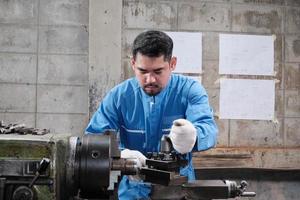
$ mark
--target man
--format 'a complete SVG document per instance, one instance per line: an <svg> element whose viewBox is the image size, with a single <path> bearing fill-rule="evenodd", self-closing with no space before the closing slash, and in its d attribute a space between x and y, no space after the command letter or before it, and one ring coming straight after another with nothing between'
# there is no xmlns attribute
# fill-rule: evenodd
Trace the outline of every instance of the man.
<svg viewBox="0 0 300 200"><path fill-rule="evenodd" d="M189 163L187 167L181 169L180 174L187 176L191 180L195 179L194 170L192 164L192 156L191 151L196 151L205 150L214 146L216 141L217 129L216 125L214 121L212 111L209 106L207 94L202 86L195 80L179 75L172 74L177 62L176 57L172 57L173 42L169 36L162 32L153 30L144 32L138 35L134 41L132 51L131 65L136 77L129 79L114 87L103 100L99 108L92 118L86 130L87 133L101 133L108 129L114 129L119 133L120 139L121 157L126 158L137 158L140 167L145 165L145 153L159 151L160 144L160 140L163 134L169 134L175 150L181 153L188 153L187 156ZM150 192L150 184L139 181L133 180L125 176L120 183L118 195L120 199L147 199Z"/></svg>

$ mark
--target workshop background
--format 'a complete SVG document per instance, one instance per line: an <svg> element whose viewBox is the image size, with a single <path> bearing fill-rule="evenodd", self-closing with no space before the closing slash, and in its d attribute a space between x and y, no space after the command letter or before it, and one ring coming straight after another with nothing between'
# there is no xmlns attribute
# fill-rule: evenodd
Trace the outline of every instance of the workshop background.
<svg viewBox="0 0 300 200"><path fill-rule="evenodd" d="M203 32L203 64L202 83L207 90L211 104L216 114L216 119L220 130L217 147L212 150L194 154L194 163L200 178L233 178L250 180L250 190L257 192L257 199L299 199L300 172L300 0L218 0L212 1L190 0L39 0L0 0L0 119L7 123L25 123L28 127L48 128L55 133L71 133L75 135L82 134L91 116L108 90L121 81L133 75L129 65L130 45L137 34L146 29L157 29L165 31ZM219 37L220 33L264 35L275 35L275 66L276 76L270 78L276 79L275 120L271 121L255 120L218 120L220 87L218 83ZM251 79L267 79L270 77L242 76Z"/></svg>

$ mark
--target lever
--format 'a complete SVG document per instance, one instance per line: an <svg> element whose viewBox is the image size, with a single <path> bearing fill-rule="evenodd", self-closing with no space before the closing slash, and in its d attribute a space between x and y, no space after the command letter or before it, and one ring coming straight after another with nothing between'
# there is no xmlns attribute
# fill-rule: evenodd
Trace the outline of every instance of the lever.
<svg viewBox="0 0 300 200"><path fill-rule="evenodd" d="M40 162L39 166L32 181L30 182L29 187L30 188L31 188L40 175L41 173L45 172L48 167L50 163L50 159L46 158L43 158Z"/></svg>

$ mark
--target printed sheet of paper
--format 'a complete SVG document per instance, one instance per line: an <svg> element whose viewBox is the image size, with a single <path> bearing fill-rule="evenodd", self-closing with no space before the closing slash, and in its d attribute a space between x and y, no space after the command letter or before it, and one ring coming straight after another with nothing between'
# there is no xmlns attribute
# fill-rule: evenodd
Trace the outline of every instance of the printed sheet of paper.
<svg viewBox="0 0 300 200"><path fill-rule="evenodd" d="M274 75L274 36L248 35L225 34L219 34L219 74L229 74L252 75Z"/></svg>
<svg viewBox="0 0 300 200"><path fill-rule="evenodd" d="M220 119L242 119L265 120L274 120L275 100L275 80L260 80L238 79L220 79Z"/></svg>
<svg viewBox="0 0 300 200"><path fill-rule="evenodd" d="M180 73L202 73L202 33L196 32L166 32L172 39L174 44L173 51L173 55L177 57L177 65L175 71L175 72Z"/></svg>

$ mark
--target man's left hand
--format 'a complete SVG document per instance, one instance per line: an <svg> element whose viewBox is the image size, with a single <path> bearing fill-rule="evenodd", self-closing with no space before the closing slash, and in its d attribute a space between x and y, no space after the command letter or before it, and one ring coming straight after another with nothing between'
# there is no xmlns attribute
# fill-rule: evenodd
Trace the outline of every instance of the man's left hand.
<svg viewBox="0 0 300 200"><path fill-rule="evenodd" d="M174 121L172 126L171 129L169 136L172 142L174 149L180 153L183 154L190 152L193 148L196 141L197 132L196 129L193 124L189 121L185 119L178 119Z"/></svg>

